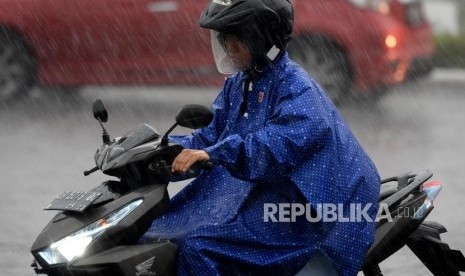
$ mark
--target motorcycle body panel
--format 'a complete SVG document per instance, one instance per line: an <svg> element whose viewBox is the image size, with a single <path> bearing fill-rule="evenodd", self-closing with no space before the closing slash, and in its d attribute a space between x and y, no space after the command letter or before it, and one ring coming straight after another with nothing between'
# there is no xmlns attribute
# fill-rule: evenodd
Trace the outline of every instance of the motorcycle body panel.
<svg viewBox="0 0 465 276"><path fill-rule="evenodd" d="M162 139L158 132L149 125L141 124L120 138L111 141L102 124L104 145L96 152L94 158L97 166L90 171L100 170L105 174L116 177L119 181L106 181L90 191L100 195L79 212L64 211L57 214L48 224L38 236L31 249L35 260L32 265L37 274L82 276L124 275L147 276L154 275L176 275L177 246L169 241L161 241L150 244L138 244L139 239L147 230L154 219L163 215L168 207L170 199L166 188L173 175L170 166L175 158L182 150L182 146L168 143L167 135L176 125L171 128ZM383 180L378 206L385 205L392 216L392 221L380 220L376 226L375 239L367 254L363 267L365 276L380 275L379 263L407 245L434 275L459 275L459 271L465 271L465 258L459 250L451 250L447 244L441 241L440 234L447 231L441 224L424 221L433 208L433 200L441 188L439 183L424 184L433 174L426 170L390 178ZM191 107L180 111L190 115L185 118L176 118L177 125L188 126L189 119L200 117L198 128L208 123L213 115L203 111L199 113L199 108ZM75 238L79 242L92 235L81 251L77 254L65 256L62 251L49 257L60 249L60 242ZM96 101L94 115L101 123L106 121L106 111L101 101ZM194 177L199 170L207 168L202 164L193 164L191 171L182 177ZM120 220L108 223L107 219L120 212L124 214ZM126 213L122 212L127 206L133 208ZM99 231L88 234L88 229ZM395 182L393 186L386 186L391 182Z"/></svg>
<svg viewBox="0 0 465 276"><path fill-rule="evenodd" d="M162 242L150 244L140 244L114 247L108 250L86 258L82 258L68 265L56 266L48 270L47 274L53 276L71 275L74 276L97 276L120 275L148 276L151 275L164 276L176 274L176 260L177 246L169 241L162 241Z"/></svg>

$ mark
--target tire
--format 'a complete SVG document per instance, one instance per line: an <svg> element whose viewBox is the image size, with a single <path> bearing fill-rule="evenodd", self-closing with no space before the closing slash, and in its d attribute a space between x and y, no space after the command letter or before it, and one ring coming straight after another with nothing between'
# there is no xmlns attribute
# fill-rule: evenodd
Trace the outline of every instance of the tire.
<svg viewBox="0 0 465 276"><path fill-rule="evenodd" d="M25 96L29 88L34 85L37 79L37 64L26 45L16 34L9 32L0 29L0 103L5 103L11 100L19 98L21 95Z"/></svg>
<svg viewBox="0 0 465 276"><path fill-rule="evenodd" d="M338 104L342 102L344 98L351 95L352 80L348 63L343 52L332 43L320 37L312 36L303 36L294 39L289 46L289 53L292 59L304 68L309 74L325 91L329 97L334 103Z"/></svg>

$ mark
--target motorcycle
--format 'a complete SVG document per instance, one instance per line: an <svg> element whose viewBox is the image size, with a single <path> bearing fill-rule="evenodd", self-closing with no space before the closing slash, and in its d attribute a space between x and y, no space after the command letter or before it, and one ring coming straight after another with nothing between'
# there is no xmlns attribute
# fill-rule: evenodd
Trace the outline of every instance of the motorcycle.
<svg viewBox="0 0 465 276"><path fill-rule="evenodd" d="M167 186L173 176L170 165L174 159L183 149L180 145L169 142L168 136L177 125L193 129L205 127L211 122L213 115L209 109L198 105L185 105L177 115L175 124L162 136L152 127L146 124L141 124L120 138L111 139L104 125L108 118L108 113L101 100L96 100L93 105L93 115L101 125L103 145L94 155L96 165L93 169L83 172L86 176L98 170L119 180L106 181L88 192L64 192L54 199L45 209L60 211L45 227L32 245L31 252L34 258L32 266L36 274L59 275L134 275L138 276L161 275L175 275L177 245L169 241L162 240L149 244L138 244L139 240L148 229L154 219L163 215L170 203ZM433 174L426 170L389 178L382 181L379 204L392 214L392 220L382 219L377 222L375 240L368 252L362 270L366 276L382 275L379 264L404 246L408 246L434 275L459 275L459 271L465 271L465 258L460 251L451 249L439 237L447 230L438 223L424 221L433 208L433 201L441 189L439 182L427 182ZM201 170L207 170L214 165L209 162L195 163L183 178L194 178Z"/></svg>

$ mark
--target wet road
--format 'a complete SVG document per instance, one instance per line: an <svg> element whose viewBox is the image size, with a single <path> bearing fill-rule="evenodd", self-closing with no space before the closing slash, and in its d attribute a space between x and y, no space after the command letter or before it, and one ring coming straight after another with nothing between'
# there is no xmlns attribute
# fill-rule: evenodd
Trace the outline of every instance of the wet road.
<svg viewBox="0 0 465 276"><path fill-rule="evenodd" d="M82 172L93 167L93 154L101 142L99 124L92 118L91 105L96 98L102 98L109 112L109 121L107 125L110 135L119 136L142 121L156 127L160 132L170 127L177 112L184 103L198 103L210 105L217 91L198 88L158 88L154 87L136 88L103 88L87 87L70 93L34 90L33 99L19 103L0 106L0 246L1 250L0 265L2 275L34 275L29 266L32 259L29 250L35 238L53 214L41 210L50 201L63 190L86 190L108 177L98 173L85 178ZM376 103L347 104L340 109L361 143L377 165L383 178L414 170L429 168L434 172L433 178L441 180L444 186L436 202L436 208L430 216L430 220L437 220L444 224L450 232L444 237L453 247L465 251L465 208L462 201L465 191L465 82L451 80L446 81L426 80L395 89ZM407 249L402 251L381 265L386 275L431 275ZM170 188L172 193L181 188L183 184L175 184ZM177 133L187 133L186 129L178 128Z"/></svg>

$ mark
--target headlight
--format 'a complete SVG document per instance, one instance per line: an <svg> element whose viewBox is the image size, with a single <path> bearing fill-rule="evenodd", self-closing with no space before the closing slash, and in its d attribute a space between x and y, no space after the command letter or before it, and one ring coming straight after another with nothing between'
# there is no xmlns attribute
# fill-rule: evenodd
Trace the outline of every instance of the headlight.
<svg viewBox="0 0 465 276"><path fill-rule="evenodd" d="M120 209L111 213L103 218L79 230L52 244L44 250L39 252L39 255L50 265L68 262L82 255L87 247L91 242L108 228L112 227L119 223L123 219L141 204L144 200L140 199L135 201L134 201Z"/></svg>

